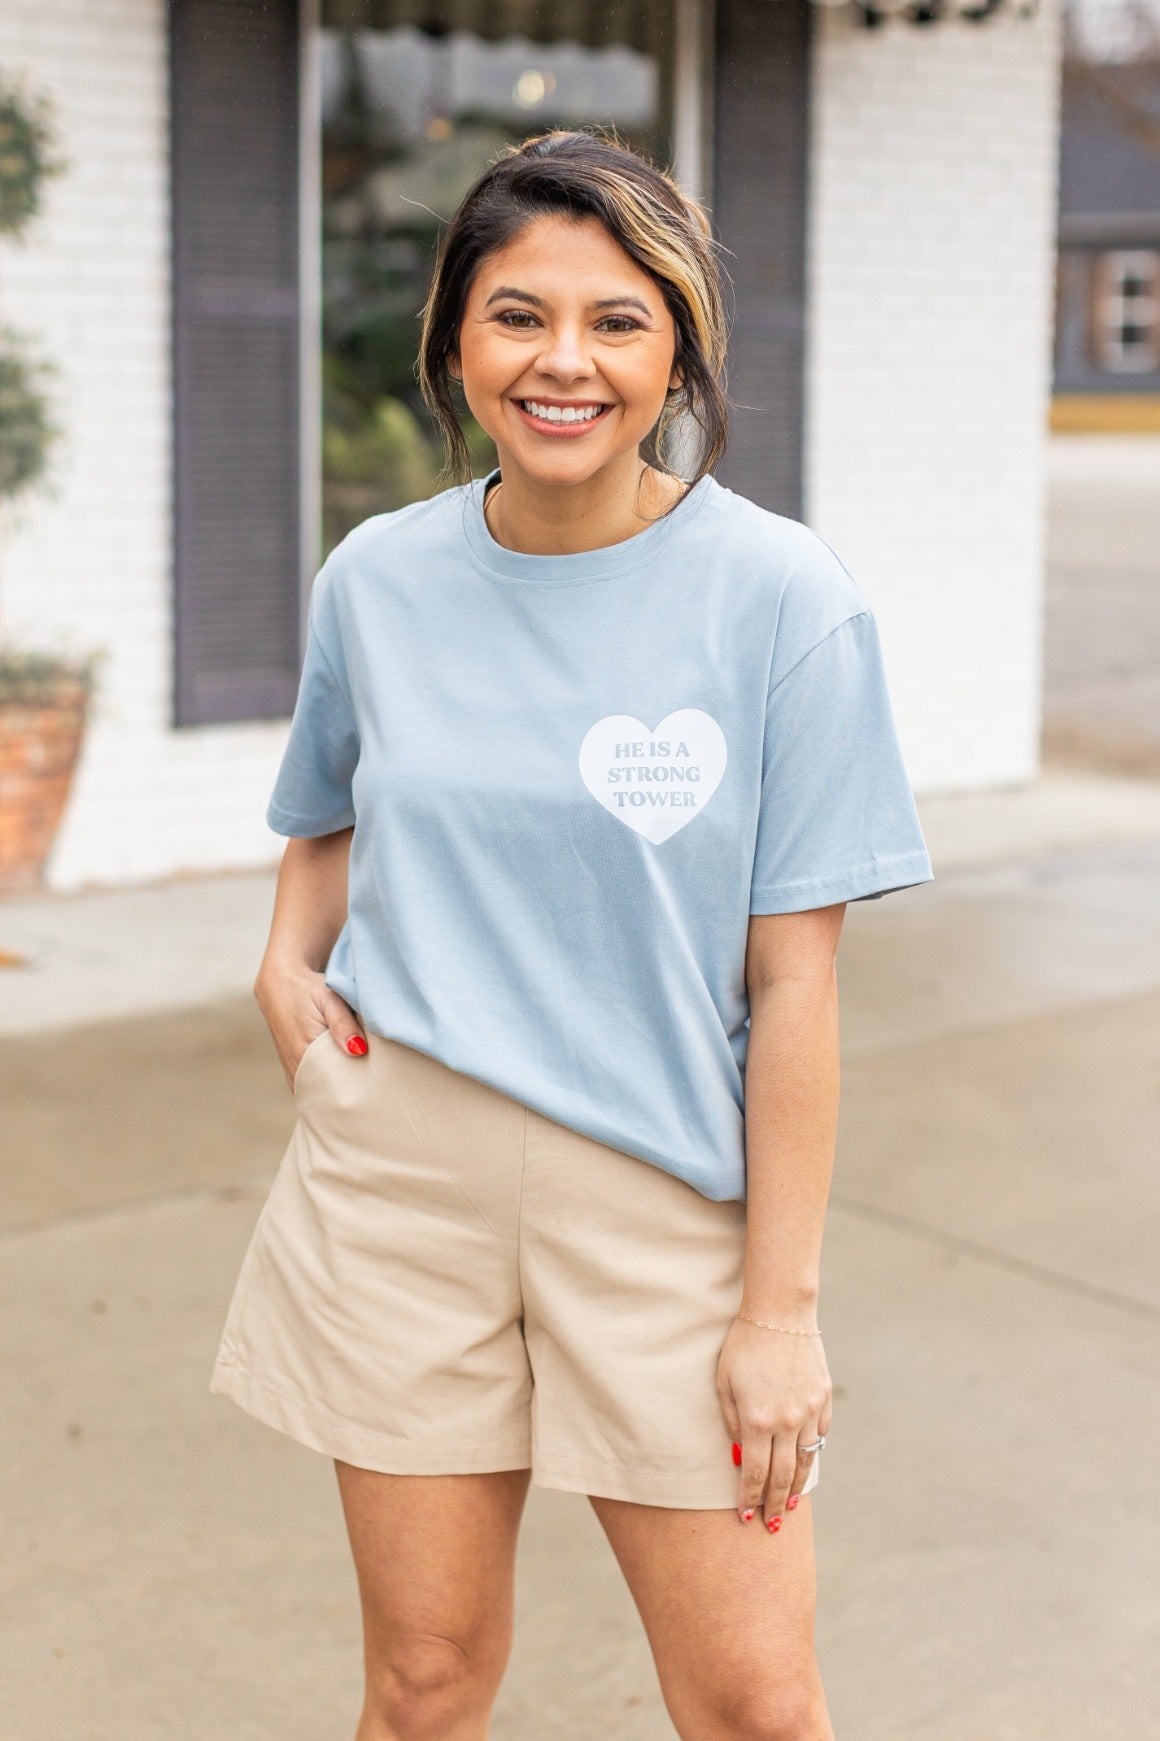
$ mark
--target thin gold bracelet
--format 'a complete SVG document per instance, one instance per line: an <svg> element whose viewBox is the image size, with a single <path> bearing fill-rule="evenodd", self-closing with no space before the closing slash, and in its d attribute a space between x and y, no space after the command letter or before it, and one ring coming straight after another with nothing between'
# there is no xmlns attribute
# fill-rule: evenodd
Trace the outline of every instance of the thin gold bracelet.
<svg viewBox="0 0 1160 1741"><path fill-rule="evenodd" d="M767 1330L774 1330L789 1334L821 1336L821 1330L808 1330L789 1328L763 1322L739 1311L735 1316L741 1320Z"/></svg>

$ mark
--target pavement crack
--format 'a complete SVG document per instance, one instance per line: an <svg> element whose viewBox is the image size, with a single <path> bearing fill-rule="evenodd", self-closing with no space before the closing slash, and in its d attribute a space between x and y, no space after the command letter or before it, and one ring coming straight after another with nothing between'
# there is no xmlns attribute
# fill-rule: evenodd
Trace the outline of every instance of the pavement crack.
<svg viewBox="0 0 1160 1741"><path fill-rule="evenodd" d="M1154 1324L1160 1324L1160 1306L1102 1286L1003 1251L904 1214L890 1210L832 1191L829 1198L830 1205L854 1216L886 1226L1027 1280Z"/></svg>

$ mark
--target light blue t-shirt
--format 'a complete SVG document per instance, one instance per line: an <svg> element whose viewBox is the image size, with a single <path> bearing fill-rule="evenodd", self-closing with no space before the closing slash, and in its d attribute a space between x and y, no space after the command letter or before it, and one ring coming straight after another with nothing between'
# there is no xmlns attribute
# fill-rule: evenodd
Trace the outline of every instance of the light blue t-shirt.
<svg viewBox="0 0 1160 1741"><path fill-rule="evenodd" d="M499 474L361 523L328 558L312 587L308 641L293 722L267 815L272 830L307 838L352 826L348 915L325 974L370 1030L427 1053L561 1123L677 1175L710 1199L745 1199L744 1070L749 1028L744 963L749 917L863 899L933 879L897 737L875 619L857 584L820 537L704 477L669 515L626 541L576 555L513 553L494 540L482 516L483 493Z"/></svg>

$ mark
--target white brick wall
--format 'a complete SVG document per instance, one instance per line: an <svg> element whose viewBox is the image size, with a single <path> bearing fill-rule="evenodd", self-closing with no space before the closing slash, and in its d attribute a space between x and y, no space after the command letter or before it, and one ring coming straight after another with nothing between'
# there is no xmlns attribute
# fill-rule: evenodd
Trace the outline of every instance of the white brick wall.
<svg viewBox="0 0 1160 1741"><path fill-rule="evenodd" d="M25 70L55 101L67 173L48 185L44 210L22 245L0 244L0 318L30 330L58 367L53 404L66 433L53 467L51 493L27 499L0 542L0 630L16 644L72 651L107 648L103 679L69 807L49 865L49 883L56 888L146 879L175 871L274 863L283 845L262 820L287 728L281 723L190 729L171 729L171 495L167 120L165 102L165 5L159 0L4 0L0 8L0 67L8 74Z"/></svg>
<svg viewBox="0 0 1160 1741"><path fill-rule="evenodd" d="M1037 771L1040 710L1046 438L1057 149L1058 19L1050 0L1035 19L859 30L841 14L823 13L814 85L807 387L807 517L851 566L880 618L899 728L913 783L923 793L1023 782Z"/></svg>
<svg viewBox="0 0 1160 1741"><path fill-rule="evenodd" d="M1037 21L855 31L839 15L822 15L814 95L807 435L807 515L851 565L880 617L903 744L915 786L924 792L1016 782L1035 772L1039 719L1044 442L1055 165L1057 20L1047 11ZM33 330L60 368L54 402L68 435L54 465L52 494L28 501L0 541L0 629L20 644L108 652L102 689L48 877L56 889L276 861L283 845L262 820L285 737L285 723L172 730L168 198L163 0L1 0L0 69L28 69L56 100L69 172L48 188L46 209L24 246L0 245L0 317Z"/></svg>

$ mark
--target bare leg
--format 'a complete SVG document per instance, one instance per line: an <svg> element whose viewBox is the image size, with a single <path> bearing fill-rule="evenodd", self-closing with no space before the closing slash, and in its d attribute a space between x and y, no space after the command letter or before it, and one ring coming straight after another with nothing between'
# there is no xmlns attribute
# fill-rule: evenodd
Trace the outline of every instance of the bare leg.
<svg viewBox="0 0 1160 1741"><path fill-rule="evenodd" d="M683 1741L835 1741L814 1651L815 1570L810 1497L804 1499L777 1535L771 1536L759 1520L742 1525L735 1510L687 1511L594 1498L590 1500L607 1535L636 1602L650 1642L667 1708Z"/></svg>
<svg viewBox="0 0 1160 1741"><path fill-rule="evenodd" d="M486 1741L491 1710L509 1655L512 1635L515 1549L530 1473L526 1470L462 1476L385 1475L335 1463L357 1574L363 1613L366 1693L357 1741Z"/></svg>

